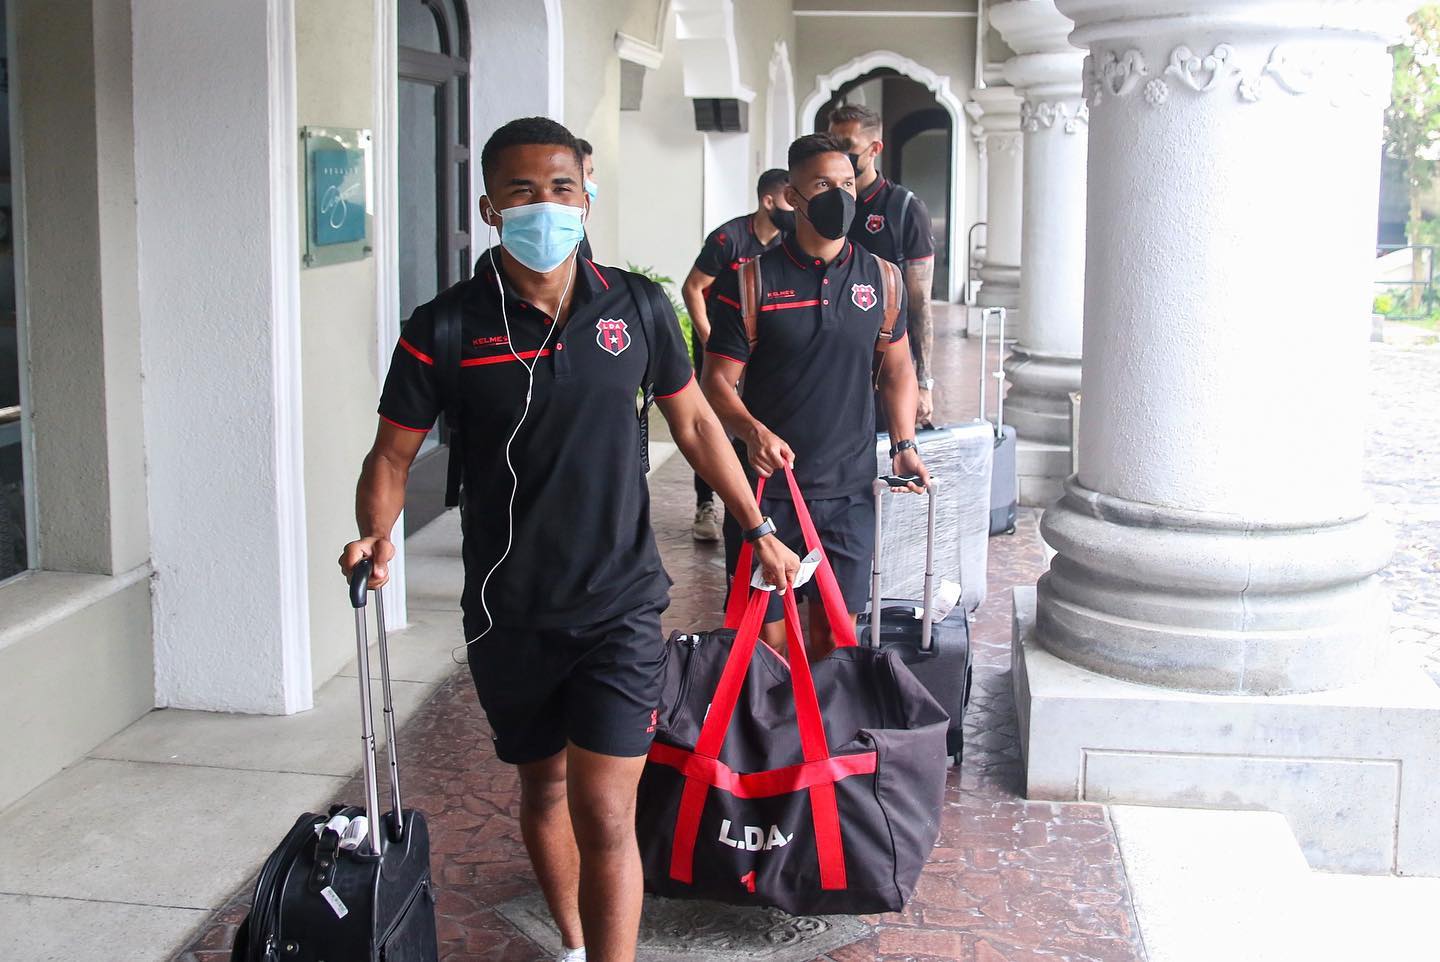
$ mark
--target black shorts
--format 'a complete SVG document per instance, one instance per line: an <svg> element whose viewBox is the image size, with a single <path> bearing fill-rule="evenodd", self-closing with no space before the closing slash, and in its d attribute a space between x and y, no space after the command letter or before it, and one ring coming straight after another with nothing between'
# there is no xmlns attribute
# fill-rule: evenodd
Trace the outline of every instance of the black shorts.
<svg viewBox="0 0 1440 962"><path fill-rule="evenodd" d="M647 754L655 730L666 648L661 633L661 615L668 602L652 602L598 624L574 628L510 628L498 626L467 648L469 665L479 698L490 724L498 757L509 764L523 764L551 757L571 743L592 752L619 757L635 757Z"/></svg>
<svg viewBox="0 0 1440 962"><path fill-rule="evenodd" d="M869 491L847 497L806 501L825 553L835 574L848 611L853 614L864 611L868 603L874 546L874 495ZM782 499L762 501L761 510L776 523L778 538L803 558L806 552L803 535L791 501L787 495ZM734 572L743 538L738 522L727 512L724 524L727 571ZM777 596L771 600L766 617L767 623L783 619L783 601ZM798 592L797 599L819 598L817 582L813 579ZM784 486L783 478L775 482Z"/></svg>

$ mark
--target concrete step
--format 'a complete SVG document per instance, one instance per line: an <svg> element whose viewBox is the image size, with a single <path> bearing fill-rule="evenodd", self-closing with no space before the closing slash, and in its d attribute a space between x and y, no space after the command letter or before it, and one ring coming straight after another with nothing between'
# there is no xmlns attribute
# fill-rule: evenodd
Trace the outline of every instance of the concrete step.
<svg viewBox="0 0 1440 962"><path fill-rule="evenodd" d="M1071 474L1070 446L1038 442L1021 438L1017 440L1016 455L1017 473L1022 476L1063 478Z"/></svg>
<svg viewBox="0 0 1440 962"><path fill-rule="evenodd" d="M1433 959L1436 945L1428 920L1440 897L1440 879L1325 874L1311 871L1284 817L1278 813L1114 806L1110 808L1149 962L1213 962L1219 958L1236 962L1325 962L1360 959Z"/></svg>

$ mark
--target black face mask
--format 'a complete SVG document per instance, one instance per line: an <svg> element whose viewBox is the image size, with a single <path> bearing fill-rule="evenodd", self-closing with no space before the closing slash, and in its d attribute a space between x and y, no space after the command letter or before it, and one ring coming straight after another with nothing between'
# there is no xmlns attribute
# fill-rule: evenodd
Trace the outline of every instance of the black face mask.
<svg viewBox="0 0 1440 962"><path fill-rule="evenodd" d="M854 219L856 207L855 197L841 187L834 187L810 198L805 213L806 218L821 236L830 240L838 240L846 236Z"/></svg>
<svg viewBox="0 0 1440 962"><path fill-rule="evenodd" d="M856 174L859 175L861 171L860 166L860 161L861 155L857 153L849 153L847 156L853 167Z"/></svg>
<svg viewBox="0 0 1440 962"><path fill-rule="evenodd" d="M796 216L793 210L787 210L776 207L771 209L768 213L769 219L774 226L783 233L794 233L796 226Z"/></svg>

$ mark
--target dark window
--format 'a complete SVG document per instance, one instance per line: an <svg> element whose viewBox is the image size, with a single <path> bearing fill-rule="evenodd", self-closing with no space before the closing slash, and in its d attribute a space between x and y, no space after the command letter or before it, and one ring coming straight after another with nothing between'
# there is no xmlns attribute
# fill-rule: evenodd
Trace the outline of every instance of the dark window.
<svg viewBox="0 0 1440 962"><path fill-rule="evenodd" d="M438 293L471 275L471 241L469 64L471 48L464 0L398 0L398 86L397 177L399 278L399 316L403 319ZM443 511L444 462L443 425L432 431L412 469L406 507L409 530L416 530Z"/></svg>

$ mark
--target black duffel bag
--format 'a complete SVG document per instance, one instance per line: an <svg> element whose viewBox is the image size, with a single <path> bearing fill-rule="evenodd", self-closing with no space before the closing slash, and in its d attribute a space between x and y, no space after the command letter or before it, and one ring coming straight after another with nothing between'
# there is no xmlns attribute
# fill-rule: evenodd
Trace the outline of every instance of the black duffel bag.
<svg viewBox="0 0 1440 962"><path fill-rule="evenodd" d="M846 643L812 667L807 660L793 590L784 596L790 663L757 640L769 593L757 589L750 595L738 628L671 636L656 735L639 788L637 822L647 889L663 896L713 899L740 905L772 905L796 915L897 911L909 899L938 834L947 766L945 712L893 652ZM840 596L836 585L820 593L828 600ZM817 576L834 579L824 564Z"/></svg>

